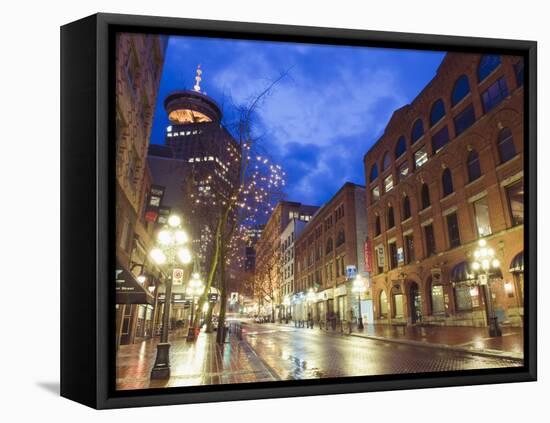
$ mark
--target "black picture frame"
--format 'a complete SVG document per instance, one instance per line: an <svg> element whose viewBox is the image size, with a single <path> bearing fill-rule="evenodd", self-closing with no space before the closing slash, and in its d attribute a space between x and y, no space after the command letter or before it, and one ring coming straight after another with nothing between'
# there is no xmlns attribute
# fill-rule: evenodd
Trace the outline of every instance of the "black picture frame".
<svg viewBox="0 0 550 423"><path fill-rule="evenodd" d="M537 42L510 40L264 24L109 14L96 14L61 27L61 396L98 409L315 395L532 381L537 378L537 315L536 311L537 277L536 249L537 233L536 162ZM212 37L306 42L315 43L471 52L497 52L524 56L526 69L525 90L525 175L527 190L525 236L525 287L524 366L519 368L491 369L477 371L377 376L261 383L127 391L113 390L114 353L112 345L114 290L110 289L109 280L114 268L114 146L108 141L114 134L113 39L117 31L208 36Z"/></svg>

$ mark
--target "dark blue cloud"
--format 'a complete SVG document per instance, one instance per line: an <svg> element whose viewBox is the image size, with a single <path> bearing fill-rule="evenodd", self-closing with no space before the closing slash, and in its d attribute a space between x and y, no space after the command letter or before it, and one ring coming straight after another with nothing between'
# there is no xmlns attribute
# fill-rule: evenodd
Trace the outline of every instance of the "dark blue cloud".
<svg viewBox="0 0 550 423"><path fill-rule="evenodd" d="M193 87L196 66L200 63L203 70L202 90L221 104L228 122L234 119L233 104L245 105L282 73L288 73L275 87L258 109L257 129L262 135L263 148L287 171L287 193L289 199L317 204L327 201L346 180L364 184L362 157L380 135L394 110L410 102L432 78L445 53L402 50L217 39L190 37L170 37L152 131L152 143L162 143L168 121L161 102L171 90Z"/></svg>

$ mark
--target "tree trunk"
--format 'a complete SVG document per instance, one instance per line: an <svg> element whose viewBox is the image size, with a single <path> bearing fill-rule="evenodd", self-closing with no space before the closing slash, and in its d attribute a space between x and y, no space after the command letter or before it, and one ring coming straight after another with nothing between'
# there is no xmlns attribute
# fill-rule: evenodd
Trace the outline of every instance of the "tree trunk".
<svg viewBox="0 0 550 423"><path fill-rule="evenodd" d="M220 262L220 301L221 299L220 307L220 311L218 319L218 323L217 334L216 340L218 344L223 344L225 340L224 337L225 324L226 306L227 301L226 294L225 268L225 257L222 257L222 260Z"/></svg>
<svg viewBox="0 0 550 423"><path fill-rule="evenodd" d="M213 311L215 304L216 303L210 305L207 312L207 313L205 317L205 323L206 327L205 331L206 333L210 333L213 331L212 328L212 319Z"/></svg>

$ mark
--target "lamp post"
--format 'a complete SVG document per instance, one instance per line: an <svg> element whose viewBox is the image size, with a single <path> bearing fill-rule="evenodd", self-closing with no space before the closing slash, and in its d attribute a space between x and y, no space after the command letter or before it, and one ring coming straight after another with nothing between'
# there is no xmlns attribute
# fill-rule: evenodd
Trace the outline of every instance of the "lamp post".
<svg viewBox="0 0 550 423"><path fill-rule="evenodd" d="M290 298L287 294L284 298L283 302L285 313L285 323L288 324L289 320L289 308L291 304L290 299Z"/></svg>
<svg viewBox="0 0 550 423"><path fill-rule="evenodd" d="M352 292L357 294L358 302L358 326L357 326L359 330L363 330L364 327L361 310L361 294L366 292L366 288L364 280L360 275L357 275L354 280L352 287Z"/></svg>
<svg viewBox="0 0 550 423"><path fill-rule="evenodd" d="M191 261L191 254L189 249L185 245L189 241L186 232L181 229L181 218L177 215L171 215L168 219L168 224L163 227L157 234L157 247L151 250L150 255L153 260L160 266L166 265L168 272L168 276L165 283L165 299L162 319L162 328L160 341L157 345L157 353L155 363L151 371L151 379L167 379L170 375L170 363L169 356L170 344L168 341L168 337L172 291L172 275L177 262L188 265Z"/></svg>
<svg viewBox="0 0 550 423"><path fill-rule="evenodd" d="M490 272L499 268L500 264L499 260L494 257L495 253L492 248L488 248L485 239L479 239L478 247L474 252L474 256L475 260L472 263L472 268L478 275L479 284L483 289L486 307L487 317L489 325L489 337L495 337L502 336L502 333L498 323L498 320L494 312L492 296L489 283Z"/></svg>
<svg viewBox="0 0 550 423"><path fill-rule="evenodd" d="M190 321L187 338L187 341L194 341L196 337L195 332L195 328L192 326L194 321L195 299L201 295L204 290L204 286L202 281L198 272L193 272L192 276L188 284L186 291L187 295L191 296L191 314Z"/></svg>
<svg viewBox="0 0 550 423"><path fill-rule="evenodd" d="M308 315L308 327L314 328L313 327L313 314L312 305L315 300L316 296L314 291L313 288L310 288L307 293L306 300L308 304L308 311L311 306L311 321L309 318L309 312Z"/></svg>

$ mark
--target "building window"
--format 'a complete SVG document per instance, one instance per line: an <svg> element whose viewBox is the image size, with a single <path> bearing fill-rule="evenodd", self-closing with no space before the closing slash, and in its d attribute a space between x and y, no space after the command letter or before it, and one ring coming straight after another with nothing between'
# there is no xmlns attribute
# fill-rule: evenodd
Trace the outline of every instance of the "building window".
<svg viewBox="0 0 550 423"><path fill-rule="evenodd" d="M370 174L369 177L369 181L371 182L375 180L378 176L378 168L376 162L371 168Z"/></svg>
<svg viewBox="0 0 550 423"><path fill-rule="evenodd" d="M439 314L445 312L444 297L444 291L442 285L437 284L431 286L431 296L432 314Z"/></svg>
<svg viewBox="0 0 550 423"><path fill-rule="evenodd" d="M452 177L451 172L449 168L445 168L445 169L442 174L442 179L443 197L445 197L449 195L454 192Z"/></svg>
<svg viewBox="0 0 550 423"><path fill-rule="evenodd" d="M466 286L458 286L454 289L455 293L456 307L458 311L467 311L472 309L472 296L470 291L470 287Z"/></svg>
<svg viewBox="0 0 550 423"><path fill-rule="evenodd" d="M487 78L496 68L500 65L501 61L500 55L484 55L481 59L478 68L478 82L480 82Z"/></svg>
<svg viewBox="0 0 550 423"><path fill-rule="evenodd" d="M479 157L478 153L474 150L469 153L467 161L468 177L469 182L476 180L481 177L481 170Z"/></svg>
<svg viewBox="0 0 550 423"><path fill-rule="evenodd" d="M454 86L451 97L451 105L454 106L457 104L465 97L470 93L470 88L467 76L463 75L457 79Z"/></svg>
<svg viewBox="0 0 550 423"><path fill-rule="evenodd" d="M427 154L426 147L424 146L418 150L414 153L414 159L415 169L417 169L424 165L428 160L428 156Z"/></svg>
<svg viewBox="0 0 550 423"><path fill-rule="evenodd" d="M410 201L408 196L405 196L403 200L403 213L402 220L405 220L411 217L411 212Z"/></svg>
<svg viewBox="0 0 550 423"><path fill-rule="evenodd" d="M137 180L137 174L138 160L139 160L137 152L133 149L129 152L128 159L127 175L127 180L132 187L134 186Z"/></svg>
<svg viewBox="0 0 550 423"><path fill-rule="evenodd" d="M482 93L482 99L484 112L487 113L503 101L508 95L508 91L505 79L502 77L492 84L487 90Z"/></svg>
<svg viewBox="0 0 550 423"><path fill-rule="evenodd" d="M381 227L380 216L376 216L375 223L375 236L377 236L381 234Z"/></svg>
<svg viewBox="0 0 550 423"><path fill-rule="evenodd" d="M413 235L411 234L407 234L404 239L405 243L405 261L407 265L415 260L414 245Z"/></svg>
<svg viewBox="0 0 550 423"><path fill-rule="evenodd" d="M378 273L382 273L384 269L385 261L385 256L384 247L383 245L379 245L376 249L376 255L377 267Z"/></svg>
<svg viewBox="0 0 550 423"><path fill-rule="evenodd" d="M445 115L445 107L443 102L442 99L438 99L432 106L432 108L430 114L430 126L432 127L440 121Z"/></svg>
<svg viewBox="0 0 550 423"><path fill-rule="evenodd" d="M390 269L394 269L398 266L397 247L395 242L393 242L388 244L389 250L390 265Z"/></svg>
<svg viewBox="0 0 550 423"><path fill-rule="evenodd" d="M475 114L474 109L472 104L469 104L464 110L454 117L454 123L456 136L458 136L475 123Z"/></svg>
<svg viewBox="0 0 550 423"><path fill-rule="evenodd" d="M424 231L426 246L426 256L430 256L435 254L436 250L435 249L435 238L432 224L430 224L424 227Z"/></svg>
<svg viewBox="0 0 550 423"><path fill-rule="evenodd" d="M417 119L414 124L412 129L411 136L411 145L415 143L417 141L423 136L424 132L423 123L421 119Z"/></svg>
<svg viewBox="0 0 550 423"><path fill-rule="evenodd" d="M423 183L421 189L421 196L422 208L423 210L431 206L429 190L427 183Z"/></svg>
<svg viewBox="0 0 550 423"><path fill-rule="evenodd" d="M492 232L490 222L489 211L489 207L487 197L485 197L475 202L474 203L474 209L477 227L478 235L480 238L491 234Z"/></svg>
<svg viewBox="0 0 550 423"><path fill-rule="evenodd" d="M371 192L371 196L372 200L373 203L379 200L380 196L380 190L379 186L375 186L377 187L372 188Z"/></svg>
<svg viewBox="0 0 550 423"><path fill-rule="evenodd" d="M327 255L333 251L333 242L332 238L329 238L326 243L326 253Z"/></svg>
<svg viewBox="0 0 550 423"><path fill-rule="evenodd" d="M442 149L445 145L449 143L450 140L449 135L448 128L449 127L445 126L444 127L437 132L437 133L432 136L432 150L433 154L435 154Z"/></svg>
<svg viewBox="0 0 550 423"><path fill-rule="evenodd" d="M406 141L404 136L401 136L397 142L395 149L395 159L397 159L403 155L406 151Z"/></svg>
<svg viewBox="0 0 550 423"><path fill-rule="evenodd" d="M388 229L390 229L394 227L395 226L394 211L392 206L391 205L388 209Z"/></svg>
<svg viewBox="0 0 550 423"><path fill-rule="evenodd" d="M338 247L345 243L345 233L343 229L340 229L340 230L337 235L336 246L337 247Z"/></svg>
<svg viewBox="0 0 550 423"><path fill-rule="evenodd" d="M523 179L506 188L508 200L512 223L513 226L523 224L524 222L524 184Z"/></svg>
<svg viewBox="0 0 550 423"><path fill-rule="evenodd" d="M523 86L524 80L524 61L522 57L518 62L513 65L516 78L516 82L518 87Z"/></svg>
<svg viewBox="0 0 550 423"><path fill-rule="evenodd" d="M455 248L460 246L460 238L459 231L458 220L456 212L450 214L446 217L450 248Z"/></svg>
<svg viewBox="0 0 550 423"><path fill-rule="evenodd" d="M379 304L380 313L380 317L382 317L386 318L388 315L388 302L387 295L385 291L381 291L380 294L379 298L380 306Z"/></svg>
<svg viewBox="0 0 550 423"><path fill-rule="evenodd" d="M498 147L500 162L504 163L512 159L516 154L514 142L511 130L506 127L501 130L498 135L498 139L497 143Z"/></svg>
<svg viewBox="0 0 550 423"><path fill-rule="evenodd" d="M392 190L394 185L393 184L393 175L389 174L384 180L384 184L385 192L388 192Z"/></svg>
<svg viewBox="0 0 550 423"><path fill-rule="evenodd" d="M408 161L405 161L399 165L397 176L398 176L398 180L399 182L403 180L408 176L409 172L409 166Z"/></svg>
<svg viewBox="0 0 550 423"><path fill-rule="evenodd" d="M383 157L382 168L382 172L389 168L389 167L391 164L391 158L389 152L386 152Z"/></svg>

